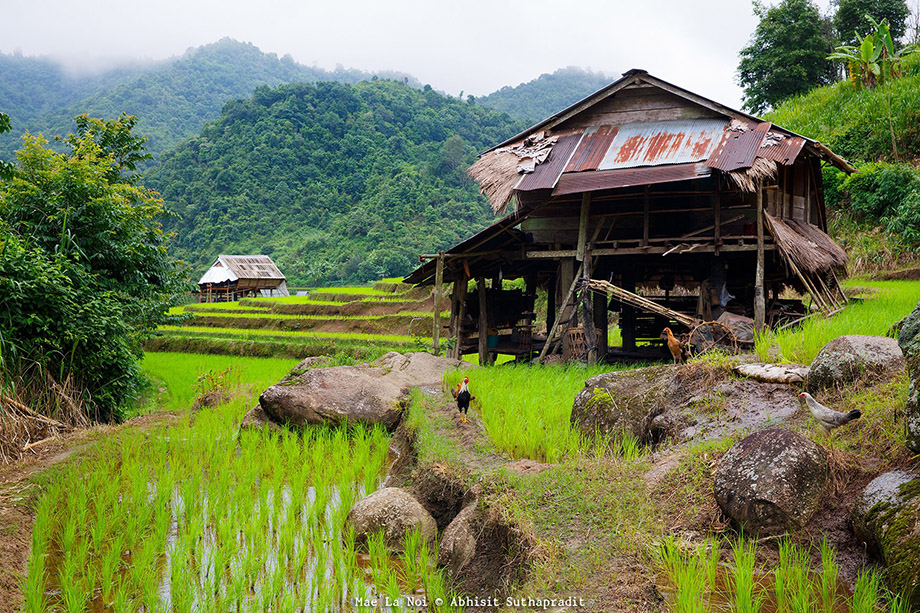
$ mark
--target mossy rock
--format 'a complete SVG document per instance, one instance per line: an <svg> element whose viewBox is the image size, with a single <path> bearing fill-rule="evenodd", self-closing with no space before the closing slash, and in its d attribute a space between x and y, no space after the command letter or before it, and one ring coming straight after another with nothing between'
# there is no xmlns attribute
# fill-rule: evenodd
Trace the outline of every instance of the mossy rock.
<svg viewBox="0 0 920 613"><path fill-rule="evenodd" d="M853 511L852 520L855 534L881 557L886 564L889 588L907 600L911 611L920 610L920 475L903 471L893 471L881 475L868 484Z"/></svg>
<svg viewBox="0 0 920 613"><path fill-rule="evenodd" d="M574 400L571 421L585 436L592 437L596 433L617 437L625 431L640 440L648 440L651 420L664 411L671 402L671 389L674 379L674 369L670 367L650 367L627 371L621 371L601 374L587 380L583 389Z"/></svg>
<svg viewBox="0 0 920 613"><path fill-rule="evenodd" d="M920 302L917 306L899 325L898 343L906 359L908 372L910 380L906 410L906 444L912 451L920 453Z"/></svg>

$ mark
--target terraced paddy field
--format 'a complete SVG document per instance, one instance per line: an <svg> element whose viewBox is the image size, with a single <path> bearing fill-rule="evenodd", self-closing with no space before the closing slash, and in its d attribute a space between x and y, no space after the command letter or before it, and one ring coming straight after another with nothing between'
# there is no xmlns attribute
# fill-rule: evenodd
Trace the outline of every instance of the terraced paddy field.
<svg viewBox="0 0 920 613"><path fill-rule="evenodd" d="M392 350L409 351L429 346L433 320L431 290L422 290L387 279L367 287L316 288L309 295L278 298L248 298L238 302L192 303L171 309L175 324L161 327L156 336L147 343L146 350L290 358L317 355L338 355L358 360L369 360Z"/></svg>

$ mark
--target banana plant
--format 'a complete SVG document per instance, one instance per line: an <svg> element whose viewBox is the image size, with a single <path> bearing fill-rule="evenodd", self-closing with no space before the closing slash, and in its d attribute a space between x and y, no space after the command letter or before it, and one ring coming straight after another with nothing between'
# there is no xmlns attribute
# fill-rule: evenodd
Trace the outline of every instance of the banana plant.
<svg viewBox="0 0 920 613"><path fill-rule="evenodd" d="M864 37L857 33L858 45L841 45L827 58L846 62L849 80L858 86L862 85L871 89L893 78L899 77L901 73L901 59L906 56L919 50L914 45L898 51L886 18L879 22L869 15L865 15L874 30Z"/></svg>

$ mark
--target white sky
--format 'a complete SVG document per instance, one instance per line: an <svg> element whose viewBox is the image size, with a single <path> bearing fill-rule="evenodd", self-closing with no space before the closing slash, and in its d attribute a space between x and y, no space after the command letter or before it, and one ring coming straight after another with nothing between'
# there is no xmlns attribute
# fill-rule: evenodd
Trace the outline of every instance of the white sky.
<svg viewBox="0 0 920 613"><path fill-rule="evenodd" d="M736 108L740 106L741 92L734 80L739 51L747 42L757 23L749 0L555 0L452 0L448 2L413 0L127 0L0 0L0 52L51 56L74 68L105 66L127 59L161 59L182 54L188 48L214 42L225 36L252 43L264 51L290 55L299 63L331 69L338 65L372 71L388 69L406 72L446 93L484 95L506 85L516 85L570 64L617 76L631 68L643 68L657 76ZM817 1L823 12L829 0Z"/></svg>

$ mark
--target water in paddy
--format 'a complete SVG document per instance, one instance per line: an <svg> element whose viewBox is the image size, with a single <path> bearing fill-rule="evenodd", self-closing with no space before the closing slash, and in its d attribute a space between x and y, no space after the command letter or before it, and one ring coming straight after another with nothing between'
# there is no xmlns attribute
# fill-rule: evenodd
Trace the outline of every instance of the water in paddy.
<svg viewBox="0 0 920 613"><path fill-rule="evenodd" d="M356 600L387 596L392 601L407 602L405 597L443 594L444 583L434 566L434 553L417 539L408 541L406 554L390 556L380 539L372 539L367 549L359 549L344 517L355 502L380 486L389 464L389 438L383 431L366 429L339 430L317 429L302 434L243 431L238 436L216 413L201 412L194 421L148 434L127 432L98 446L88 457L53 476L45 486L36 529L26 591L27 609L182 611L354 611Z"/></svg>

